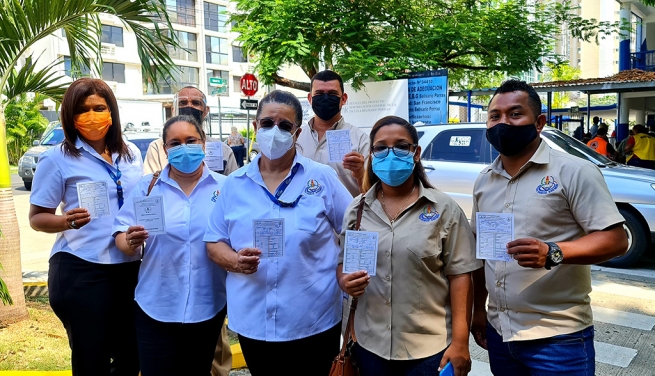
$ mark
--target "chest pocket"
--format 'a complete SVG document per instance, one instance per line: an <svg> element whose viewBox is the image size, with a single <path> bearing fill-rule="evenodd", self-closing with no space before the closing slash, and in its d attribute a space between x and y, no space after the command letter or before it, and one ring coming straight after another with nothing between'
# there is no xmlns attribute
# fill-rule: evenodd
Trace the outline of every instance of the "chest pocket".
<svg viewBox="0 0 655 376"><path fill-rule="evenodd" d="M303 195L294 210L295 222L295 228L313 234L317 232L321 224L321 222L325 220L326 210L324 202L322 198Z"/></svg>
<svg viewBox="0 0 655 376"><path fill-rule="evenodd" d="M426 267L433 272L437 272L443 268L443 264L441 248L439 242L441 234L440 228L438 226L439 221L429 222L417 222L414 227L416 232L415 235L410 237L407 241L406 246L407 250L413 254Z"/></svg>
<svg viewBox="0 0 655 376"><path fill-rule="evenodd" d="M554 195L551 197L531 197L526 204L526 217L522 221L516 223L525 223L526 225L523 229L528 235L543 241L547 241L553 238L561 232L560 226L565 225L574 220L571 213L568 202L564 196L558 195ZM534 219L539 217L539 221Z"/></svg>

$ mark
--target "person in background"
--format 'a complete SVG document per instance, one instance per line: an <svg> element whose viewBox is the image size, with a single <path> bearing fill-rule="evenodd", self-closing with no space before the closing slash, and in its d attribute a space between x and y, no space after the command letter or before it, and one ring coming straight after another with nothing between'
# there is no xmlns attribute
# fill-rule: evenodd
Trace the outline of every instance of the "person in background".
<svg viewBox="0 0 655 376"><path fill-rule="evenodd" d="M205 376L210 373L216 345L226 316L225 271L208 258L203 240L207 220L222 189L225 176L210 171L203 162L204 154L205 134L192 116L182 115L168 119L163 129L164 146L169 162L158 178L148 174L142 178L115 219L112 231L117 247L128 257L143 255L135 296L136 304L135 318L142 376ZM145 227L138 223L135 200L147 196L162 200L165 219L165 234L149 234Z"/></svg>
<svg viewBox="0 0 655 376"><path fill-rule="evenodd" d="M181 89L175 96L176 108L174 115L190 115L194 117L198 123L202 125L209 112L205 94L197 88L192 86L188 86ZM161 138L155 140L149 145L144 162L144 174L151 174L155 172L160 171L166 166L167 162L166 155ZM221 141L224 163L224 168L220 173L227 175L238 169L239 166L232 150L229 146ZM210 138L207 139L208 142L220 142L221 140Z"/></svg>
<svg viewBox="0 0 655 376"><path fill-rule="evenodd" d="M332 168L302 156L296 149L297 138L302 131L302 106L296 97L289 92L274 90L262 99L257 110L255 128L261 152L250 164L228 176L209 221L204 238L210 258L228 271L227 287L229 326L237 334L248 368L253 376L271 375L279 361L293 355L294 365L304 375L328 375L333 360L339 352L341 311L341 296L334 272L339 251L338 238L345 211L352 198ZM255 239L255 232L274 231L275 238ZM257 225L253 222L259 219L268 221Z"/></svg>
<svg viewBox="0 0 655 376"><path fill-rule="evenodd" d="M600 122L600 118L598 116L594 116L592 120L593 124L590 129L589 133L591 134L591 138L597 137L596 136L599 126Z"/></svg>
<svg viewBox="0 0 655 376"><path fill-rule="evenodd" d="M315 115L303 129L298 138L299 151L304 156L316 161L330 166L336 171L340 181L344 184L352 196L357 196L361 191L361 182L364 172L364 156L369 154L369 140L367 134L357 126L347 123L341 113L342 107L346 104L348 96L345 92L342 78L336 73L329 70L325 70L314 75L311 80L311 91L307 96ZM328 130L348 130L353 150L345 155L342 162L329 162L329 152L326 134Z"/></svg>
<svg viewBox="0 0 655 376"><path fill-rule="evenodd" d="M587 144L590 148L594 149L595 151L608 158L612 159L614 158L615 150L609 141L607 136L608 128L606 127L600 127L597 132L596 137L590 140Z"/></svg>
<svg viewBox="0 0 655 376"><path fill-rule="evenodd" d="M355 312L354 327L357 341L354 347L354 355L362 376L438 375L440 369L451 361L457 376L466 375L470 371L469 334L472 289L471 272L482 267L482 262L475 259L475 242L465 214L453 199L433 187L429 182L420 161L420 149L417 130L405 120L394 115L379 119L370 132L371 154L368 159L363 186L367 193L357 197L349 206L341 232L341 251L336 271L340 287L348 294L359 299L359 308ZM359 203L362 196L364 201L360 230L378 232L377 275L371 276L365 271L358 271L347 274L343 272L344 246L346 242L346 231L355 227Z"/></svg>
<svg viewBox="0 0 655 376"><path fill-rule="evenodd" d="M244 137L238 132L236 127L231 127L231 133L227 140L228 144L232 149L238 165L240 167L244 166L244 161L246 153L246 150L244 145L245 141Z"/></svg>
<svg viewBox="0 0 655 376"><path fill-rule="evenodd" d="M141 153L137 147L123 139L117 101L111 89L100 79L83 78L72 82L63 97L60 116L65 138L62 143L44 152L40 157L30 198L29 223L34 230L58 234L49 259L48 282L49 303L65 327L72 353L71 359L73 376L115 375L138 376L139 364L134 327L133 302L140 262L138 256L125 255L115 246L111 233L111 224L124 202L124 196L129 195L142 175ZM94 206L78 199L78 195L99 204ZM60 206L62 215L55 214Z"/></svg>
<svg viewBox="0 0 655 376"><path fill-rule="evenodd" d="M620 163L626 163L626 160L629 156L629 154L626 154L625 150L625 146L630 137L634 135L633 129L629 129L629 136L627 137L618 144L616 150L615 154L616 156L615 161L619 162Z"/></svg>
<svg viewBox="0 0 655 376"><path fill-rule="evenodd" d="M648 135L646 127L642 124L638 124L633 127L633 136L629 137L624 147L625 155L632 154L627 157L627 164L633 166L651 169L655 169L655 137Z"/></svg>
<svg viewBox="0 0 655 376"><path fill-rule="evenodd" d="M584 129L582 124L581 124L574 130L573 135L573 137L581 142L584 137Z"/></svg>

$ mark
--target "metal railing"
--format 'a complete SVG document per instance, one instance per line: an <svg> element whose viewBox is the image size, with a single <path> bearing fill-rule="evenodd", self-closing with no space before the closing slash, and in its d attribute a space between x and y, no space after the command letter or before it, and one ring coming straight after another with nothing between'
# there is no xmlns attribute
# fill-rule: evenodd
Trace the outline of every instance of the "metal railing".
<svg viewBox="0 0 655 376"><path fill-rule="evenodd" d="M631 61L631 69L639 69L645 71L655 71L655 50L650 50L648 51L632 52L630 57Z"/></svg>

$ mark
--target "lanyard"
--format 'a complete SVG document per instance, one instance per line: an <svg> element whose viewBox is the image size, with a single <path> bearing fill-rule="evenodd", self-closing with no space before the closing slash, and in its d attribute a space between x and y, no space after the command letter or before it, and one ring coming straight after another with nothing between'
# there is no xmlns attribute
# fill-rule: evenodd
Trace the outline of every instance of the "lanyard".
<svg viewBox="0 0 655 376"><path fill-rule="evenodd" d="M122 175L119 167L119 163L120 155L115 162L115 167L118 173L115 173L109 168L105 162L99 161L105 168L111 178L115 182L117 189L117 193L119 209L123 206L124 201L123 190L122 185L120 179Z"/></svg>
<svg viewBox="0 0 655 376"><path fill-rule="evenodd" d="M272 202L277 205L281 207L295 207L299 201L302 196L303 195L299 195L293 202L284 202L279 200L279 199L286 189L292 180L296 173L299 167L299 164L297 164L292 168L290 176L281 183L276 190L274 195L269 192L265 187L262 187L265 191Z"/></svg>

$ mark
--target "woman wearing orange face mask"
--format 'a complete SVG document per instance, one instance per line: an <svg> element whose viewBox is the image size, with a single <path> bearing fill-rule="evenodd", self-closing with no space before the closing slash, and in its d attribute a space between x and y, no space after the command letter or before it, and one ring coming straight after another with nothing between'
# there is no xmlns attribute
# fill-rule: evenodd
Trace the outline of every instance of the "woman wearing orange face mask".
<svg viewBox="0 0 655 376"><path fill-rule="evenodd" d="M38 231L58 234L49 261L48 281L50 304L66 329L72 353L73 375L115 375L138 376L139 367L133 318L134 294L140 262L139 256L129 257L117 249L111 233L112 223L123 202L142 175L142 159L139 149L122 138L117 103L112 91L102 80L85 78L73 82L64 95L60 116L65 135L64 142L41 154L34 177L29 214L31 227ZM58 206L62 214L56 213Z"/></svg>

